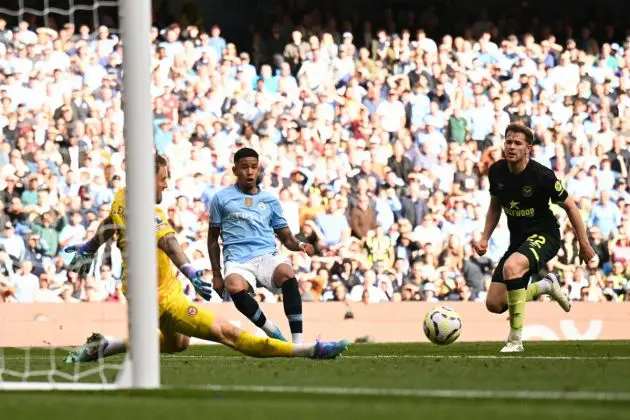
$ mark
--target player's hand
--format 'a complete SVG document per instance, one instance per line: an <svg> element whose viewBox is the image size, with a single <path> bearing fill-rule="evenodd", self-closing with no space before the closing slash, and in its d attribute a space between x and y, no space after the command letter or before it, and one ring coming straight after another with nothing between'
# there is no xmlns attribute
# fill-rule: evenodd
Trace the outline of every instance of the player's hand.
<svg viewBox="0 0 630 420"><path fill-rule="evenodd" d="M190 280L197 293L205 300L208 301L212 298L212 291L213 289L211 284L204 281L201 277L203 275L203 271L199 270L195 274Z"/></svg>
<svg viewBox="0 0 630 420"><path fill-rule="evenodd" d="M205 300L208 301L212 298L212 285L206 282L202 278L203 274L204 274L203 270L197 270L190 264L184 264L180 269L183 274L188 278L198 294Z"/></svg>
<svg viewBox="0 0 630 420"><path fill-rule="evenodd" d="M313 256L315 252L313 245L309 243L307 243L301 242L299 246L299 250L306 253L309 256Z"/></svg>
<svg viewBox="0 0 630 420"><path fill-rule="evenodd" d="M212 281L214 289L222 298L224 294L224 280L222 275L221 272L213 272L213 276Z"/></svg>
<svg viewBox="0 0 630 420"><path fill-rule="evenodd" d="M581 245L580 246L579 255L582 262L589 263L595 260L598 265L599 263L599 259L596 253L592 247L589 243Z"/></svg>
<svg viewBox="0 0 630 420"><path fill-rule="evenodd" d="M488 240L484 239L479 240L481 241L475 242L472 245L475 251L479 256L483 256L487 251L488 247Z"/></svg>
<svg viewBox="0 0 630 420"><path fill-rule="evenodd" d="M96 254L87 250L86 244L76 244L68 246L64 249L64 252L69 253L73 253L75 254L72 260L69 265L70 271L76 272L80 275L87 275L90 271L95 255Z"/></svg>

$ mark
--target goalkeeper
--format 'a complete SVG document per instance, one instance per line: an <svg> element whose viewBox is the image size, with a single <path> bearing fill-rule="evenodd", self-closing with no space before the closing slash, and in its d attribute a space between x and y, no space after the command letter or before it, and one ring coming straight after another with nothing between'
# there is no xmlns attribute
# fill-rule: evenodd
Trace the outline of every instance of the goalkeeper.
<svg viewBox="0 0 630 420"><path fill-rule="evenodd" d="M319 342L308 344L293 344L270 338L259 338L232 325L226 320L188 300L184 294L172 266L171 261L191 282L201 297L207 300L211 299L212 287L201 278L203 272L194 269L176 240L175 233L163 211L156 205L155 214L155 227L157 244L159 327L160 348L163 353L172 353L184 351L188 346L190 337L219 342L249 356L258 357L308 357L318 359L331 359L337 357L350 345L346 340L336 342ZM81 245L73 245L66 248L66 252L74 252L75 256L70 264L70 269L81 274L87 274L91 267L94 256L99 247L117 233L117 246L124 253L126 242L125 213L125 188L117 192L112 203L110 215L101 222L96 235ZM125 352L127 345L125 340L115 339L106 339L103 335L96 333L87 339L87 343L71 351L64 360L68 363L83 362L96 360L100 355L105 357ZM157 154L155 161L156 189L156 203L161 203L162 192L166 189L169 175L167 159ZM126 264L123 260L123 292L126 293Z"/></svg>

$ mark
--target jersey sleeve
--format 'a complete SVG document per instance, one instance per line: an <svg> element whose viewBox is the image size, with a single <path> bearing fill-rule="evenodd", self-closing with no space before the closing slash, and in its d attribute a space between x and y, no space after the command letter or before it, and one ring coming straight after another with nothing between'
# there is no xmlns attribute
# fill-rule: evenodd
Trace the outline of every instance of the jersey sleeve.
<svg viewBox="0 0 630 420"><path fill-rule="evenodd" d="M271 202L271 223L273 230L278 230L283 228L288 227L288 223L284 216L282 208L279 200L275 199Z"/></svg>
<svg viewBox="0 0 630 420"><path fill-rule="evenodd" d="M560 204L564 202L568 198L568 193L564 187L563 183L558 179L553 171L549 170L545 171L544 175L541 177L544 183L544 188L547 190L551 200L553 203Z"/></svg>
<svg viewBox="0 0 630 420"><path fill-rule="evenodd" d="M155 214L155 218L154 222L155 224L156 238L158 241L166 235L171 233L176 234L175 230L171 226L164 212L161 208L156 208Z"/></svg>
<svg viewBox="0 0 630 420"><path fill-rule="evenodd" d="M210 202L210 226L215 227L222 227L222 211L219 199L219 195L217 192L212 198Z"/></svg>

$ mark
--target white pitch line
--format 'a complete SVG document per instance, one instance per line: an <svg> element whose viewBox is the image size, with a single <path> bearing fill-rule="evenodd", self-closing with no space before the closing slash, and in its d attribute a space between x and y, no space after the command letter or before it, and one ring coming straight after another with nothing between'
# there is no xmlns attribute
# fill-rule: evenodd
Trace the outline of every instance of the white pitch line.
<svg viewBox="0 0 630 420"><path fill-rule="evenodd" d="M573 392L545 391L536 391L476 390L428 389L403 389L369 388L323 387L278 386L250 385L204 385L189 388L220 392L286 393L332 395L381 396L458 399L503 399L536 400L583 401L615 401L630 402L630 393L577 391Z"/></svg>
<svg viewBox="0 0 630 420"><path fill-rule="evenodd" d="M549 356L525 355L519 356L497 355L463 355L435 354L433 355L342 355L340 359L425 359L459 359L482 360L497 360L501 359L512 360L520 360L524 359L533 360L547 360L551 361L564 360L586 361L591 360L596 360L609 361L616 360L620 361L625 360L630 360L630 356ZM221 360L238 359L248 359L248 356L234 355L162 355L162 360L185 359L206 359L210 360L215 359ZM19 356L9 356L2 358L5 360L19 361L32 360L50 360L50 357L40 356L33 356L29 357Z"/></svg>
<svg viewBox="0 0 630 420"><path fill-rule="evenodd" d="M520 359L543 360L548 360L552 361L557 360L630 360L630 356L539 356L535 355L529 356L526 355L520 356L484 355L462 355L437 354L433 355L342 355L339 359L433 359L439 358L450 359L494 360L501 359ZM235 359L248 358L245 356L236 355L232 356L226 355L222 356L202 355L169 355L162 358L165 359Z"/></svg>

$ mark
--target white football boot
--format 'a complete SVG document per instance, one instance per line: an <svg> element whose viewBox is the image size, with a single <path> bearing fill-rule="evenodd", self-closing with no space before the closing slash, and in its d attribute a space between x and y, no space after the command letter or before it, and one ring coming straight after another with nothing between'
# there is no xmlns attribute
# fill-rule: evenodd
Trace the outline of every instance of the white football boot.
<svg viewBox="0 0 630 420"><path fill-rule="evenodd" d="M510 353L523 352L524 350L523 344L521 339L520 334L514 334L510 333L507 340L505 346L499 351L502 353Z"/></svg>
<svg viewBox="0 0 630 420"><path fill-rule="evenodd" d="M571 304L567 296L561 288L558 277L559 276L555 273L552 272L547 274L543 280L550 283L548 289L548 295L560 305L562 309L566 312L570 312L571 308Z"/></svg>

